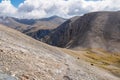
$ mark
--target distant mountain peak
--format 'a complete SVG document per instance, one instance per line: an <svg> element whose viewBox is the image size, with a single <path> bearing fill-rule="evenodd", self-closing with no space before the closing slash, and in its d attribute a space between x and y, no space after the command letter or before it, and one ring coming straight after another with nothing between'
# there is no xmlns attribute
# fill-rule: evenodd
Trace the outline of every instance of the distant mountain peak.
<svg viewBox="0 0 120 80"><path fill-rule="evenodd" d="M55 15L52 16L48 18L63 18L63 19L65 18Z"/></svg>
<svg viewBox="0 0 120 80"><path fill-rule="evenodd" d="M67 20L63 18L56 15L53 15L55 16L51 16L46 18L39 19L41 20L45 21L44 20L46 21L47 19L47 21L55 19L60 19Z"/></svg>

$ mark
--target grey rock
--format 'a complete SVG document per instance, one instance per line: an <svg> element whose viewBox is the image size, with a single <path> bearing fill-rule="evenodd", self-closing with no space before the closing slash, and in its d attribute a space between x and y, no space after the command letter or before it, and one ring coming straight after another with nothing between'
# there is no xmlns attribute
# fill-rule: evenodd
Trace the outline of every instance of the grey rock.
<svg viewBox="0 0 120 80"><path fill-rule="evenodd" d="M0 80L18 80L16 78L7 74L0 73Z"/></svg>

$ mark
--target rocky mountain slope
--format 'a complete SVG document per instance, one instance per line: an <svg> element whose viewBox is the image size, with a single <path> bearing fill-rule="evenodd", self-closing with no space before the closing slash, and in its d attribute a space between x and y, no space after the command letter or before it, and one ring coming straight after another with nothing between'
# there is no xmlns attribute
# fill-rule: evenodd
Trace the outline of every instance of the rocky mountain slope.
<svg viewBox="0 0 120 80"><path fill-rule="evenodd" d="M65 49L62 49L55 47L50 46L41 42L35 40L23 34L22 33L9 28L2 25L0 25L0 80L81 80L79 79L86 80L119 80L119 74L114 74L114 75L104 69L90 64L92 62L87 62L91 60L90 57L83 57L82 52L84 55L84 53L88 55L91 53L87 53L83 51L80 52L82 56L78 56L77 52ZM114 63L118 61L119 59L120 58L115 58L117 59ZM112 64L110 68L112 68L112 65L114 64L110 63ZM103 61L107 61L109 60L105 60Z"/></svg>
<svg viewBox="0 0 120 80"><path fill-rule="evenodd" d="M53 16L49 18L44 18L39 20L32 26L35 26L29 29L24 31L24 33L34 38L35 39L39 40L50 33L52 30L56 28L64 22L67 20L60 17L56 16Z"/></svg>
<svg viewBox="0 0 120 80"><path fill-rule="evenodd" d="M51 31L52 30L56 28L61 24L66 21L66 19L56 16L52 16L52 17L40 19L21 19L10 17L0 17L0 24L2 24L11 28L15 29L28 35L38 40L39 40L50 33Z"/></svg>
<svg viewBox="0 0 120 80"><path fill-rule="evenodd" d="M112 52L119 53L120 51L120 13L119 11L115 12L109 12L105 11L103 12L97 12L89 13L77 18L73 19L71 19L65 22L53 31L50 35L45 37L46 38L42 40L45 41L47 43L55 46L64 47L75 49L87 48L90 49L101 49Z"/></svg>

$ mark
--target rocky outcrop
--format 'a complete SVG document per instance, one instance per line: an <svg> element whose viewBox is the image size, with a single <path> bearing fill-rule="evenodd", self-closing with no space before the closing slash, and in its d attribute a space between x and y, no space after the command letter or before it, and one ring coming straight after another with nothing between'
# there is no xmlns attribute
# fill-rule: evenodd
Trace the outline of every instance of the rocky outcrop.
<svg viewBox="0 0 120 80"><path fill-rule="evenodd" d="M63 47L78 49L83 48L93 48L102 49L113 52L120 52L120 12L109 12L106 11L102 12L97 12L89 13L77 18L78 19L71 19L67 21L54 30L50 35L45 37L44 41L49 44L56 46Z"/></svg>

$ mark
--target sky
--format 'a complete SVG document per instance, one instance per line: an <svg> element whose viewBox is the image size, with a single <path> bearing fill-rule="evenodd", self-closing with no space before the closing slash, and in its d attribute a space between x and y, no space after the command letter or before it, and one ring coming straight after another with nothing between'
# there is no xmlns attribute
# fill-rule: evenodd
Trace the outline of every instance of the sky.
<svg viewBox="0 0 120 80"><path fill-rule="evenodd" d="M48 17L55 15L65 18L69 18L75 16L80 16L86 13L98 11L116 11L120 10L120 0L8 0L4 1L0 0L0 16L7 16L19 18L32 19L36 19Z"/></svg>
<svg viewBox="0 0 120 80"><path fill-rule="evenodd" d="M11 3L16 7L18 7L20 3L23 3L25 1L23 0L11 0Z"/></svg>
<svg viewBox="0 0 120 80"><path fill-rule="evenodd" d="M20 3L22 3L26 0L11 0L11 4L16 7L18 7ZM1 3L3 1L1 0L0 0Z"/></svg>

